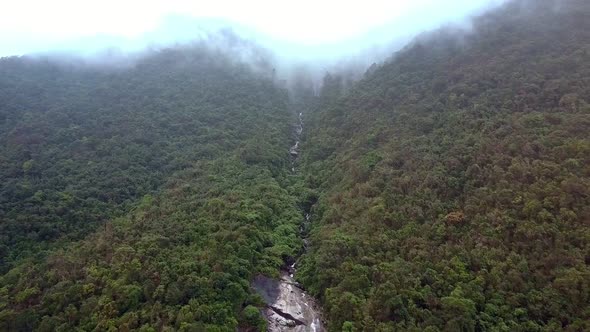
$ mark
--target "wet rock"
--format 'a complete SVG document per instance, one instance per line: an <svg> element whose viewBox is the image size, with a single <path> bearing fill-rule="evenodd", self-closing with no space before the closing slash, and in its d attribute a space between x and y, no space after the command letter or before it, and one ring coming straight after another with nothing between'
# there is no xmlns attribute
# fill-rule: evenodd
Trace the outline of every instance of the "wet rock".
<svg viewBox="0 0 590 332"><path fill-rule="evenodd" d="M294 280L294 276L296 272L296 258L292 257L288 257L285 261L279 280L259 275L252 281L252 286L265 301L266 307L263 311L265 317L268 323L268 331L273 332L324 332L325 330L321 321L321 312L319 307L313 298L306 295L305 291L301 285ZM295 162L299 154L300 139L303 131L303 114L299 112L299 122L296 128L295 144L290 148L289 152L292 157L292 171L295 172ZM310 223L311 217L309 213L310 207L305 210L305 218L300 228L300 232L304 243L303 251L304 253L309 243L305 237L306 224Z"/></svg>
<svg viewBox="0 0 590 332"><path fill-rule="evenodd" d="M293 332L314 331L318 332L325 331L321 323L321 313L313 298L306 296L305 292L298 283L291 278L287 271L283 271L280 280L270 278L263 276L257 276L254 280L252 286L262 297L267 305L267 307L264 312L268 322L268 331Z"/></svg>

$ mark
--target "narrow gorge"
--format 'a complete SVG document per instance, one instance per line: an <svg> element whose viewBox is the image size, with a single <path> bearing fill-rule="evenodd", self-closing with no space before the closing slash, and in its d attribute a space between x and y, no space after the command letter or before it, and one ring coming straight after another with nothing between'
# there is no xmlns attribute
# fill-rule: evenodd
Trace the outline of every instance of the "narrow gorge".
<svg viewBox="0 0 590 332"><path fill-rule="evenodd" d="M263 299L266 304L263 314L268 324L267 330L271 332L283 332L287 331L300 332L320 332L325 331L320 307L317 301L307 293L301 284L297 282L295 276L297 272L297 262L301 255L305 253L307 246L306 234L305 230L311 220L310 211L303 211L304 220L300 227L300 235L303 239L304 247L299 255L286 262L280 273L279 279L270 278L262 275L257 276L254 280L252 286ZM300 154L300 142L304 127L303 113L298 113L298 121L295 131L295 143L289 150L292 157L291 169L293 173L297 172L295 165L297 159Z"/></svg>

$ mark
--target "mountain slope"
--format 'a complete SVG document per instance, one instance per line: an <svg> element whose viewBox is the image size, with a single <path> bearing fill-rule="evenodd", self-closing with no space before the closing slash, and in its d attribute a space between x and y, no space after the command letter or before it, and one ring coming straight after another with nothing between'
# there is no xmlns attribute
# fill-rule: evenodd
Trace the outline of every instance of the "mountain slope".
<svg viewBox="0 0 590 332"><path fill-rule="evenodd" d="M141 196L156 191L172 173L186 167L196 160L217 158L223 151L235 149L252 137L256 127L241 128L243 121L257 122L252 117L263 115L275 118L271 104L284 108L285 96L270 90L268 83L255 79L253 74L225 56L210 54L200 45L191 50L166 50L143 59L131 67L116 68L62 63L57 59L6 58L0 62L0 149L0 216L2 259L8 262L36 252L40 243L48 243L65 236L76 239L93 230L100 223L124 212ZM284 130L288 130L288 123L280 124Z"/></svg>
<svg viewBox="0 0 590 332"><path fill-rule="evenodd" d="M291 182L289 171L293 116L289 110L287 94L259 71L233 59L231 54L220 53L200 44L148 54L132 66L115 69L111 67L71 66L37 59L11 58L0 61L2 147L0 216L6 273L0 279L0 329L53 331L86 330L185 330L234 331L238 326L257 329L265 324L255 307L262 303L251 294L249 283L256 273L277 274L286 257L293 256L303 243L296 237L301 216L294 197L288 190Z"/></svg>
<svg viewBox="0 0 590 332"><path fill-rule="evenodd" d="M500 331L590 330L590 138L590 48L590 7L586 1L515 1L475 20L472 32L443 31L423 36L384 64L373 69L346 94L336 76L328 77L303 148L308 185L318 193L319 201L315 208L310 251L300 269L301 281L323 300L331 330Z"/></svg>
<svg viewBox="0 0 590 332"><path fill-rule="evenodd" d="M304 79L294 83L293 100L270 79L275 72L255 49L234 54L215 50L206 43L152 52L120 65L86 64L52 58L5 58L0 63L0 330L15 331L129 331L264 331L263 301L249 285L257 273L277 277L279 269L298 255L309 231L309 247L298 264L296 278L323 303L330 331L590 331L590 120L590 4L581 0L516 0L475 20L470 31L446 29L423 35L383 64L370 67L362 81L346 84L338 74L326 75L320 97ZM291 171L294 115L288 107L315 109L305 116L305 138L295 165L305 181ZM253 54L252 67L241 61ZM311 221L302 218L302 211L311 212ZM250 47L236 40L235 47Z"/></svg>

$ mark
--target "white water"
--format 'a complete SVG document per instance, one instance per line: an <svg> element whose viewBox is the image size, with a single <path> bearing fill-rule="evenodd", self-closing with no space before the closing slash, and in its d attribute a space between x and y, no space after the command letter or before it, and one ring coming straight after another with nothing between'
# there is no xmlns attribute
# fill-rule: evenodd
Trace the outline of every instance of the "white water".
<svg viewBox="0 0 590 332"><path fill-rule="evenodd" d="M273 332L325 332L322 322L320 308L313 297L309 296L294 279L297 262L290 265L288 269L281 271L281 277L279 280L268 278L263 276L259 276L253 281L253 286L256 290L264 299L268 306L264 310L264 314L268 322L268 331ZM299 113L296 131L296 141L289 151L292 157L292 172L296 172L295 165L295 161L299 154L300 138L303 131L303 114ZM304 217L307 224L312 217L307 212ZM307 246L307 242L304 238L304 250Z"/></svg>
<svg viewBox="0 0 590 332"><path fill-rule="evenodd" d="M303 131L303 114L299 112L298 118L298 122L296 130L296 140L295 144L291 147L289 151L291 155L295 159L298 155L299 153L300 137ZM295 172L295 168L293 166L292 171Z"/></svg>

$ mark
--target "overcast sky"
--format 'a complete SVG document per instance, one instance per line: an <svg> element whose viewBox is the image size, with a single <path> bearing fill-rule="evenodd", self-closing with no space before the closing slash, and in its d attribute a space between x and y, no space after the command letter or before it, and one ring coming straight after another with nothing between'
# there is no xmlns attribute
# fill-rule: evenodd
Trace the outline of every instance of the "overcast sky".
<svg viewBox="0 0 590 332"><path fill-rule="evenodd" d="M198 1L166 0L108 0L94 1L72 0L5 0L0 11L0 56L15 55L47 51L67 47L88 47L81 41L109 40L144 42L150 39L187 39L186 32L184 36L175 36L182 31L162 27L170 24L171 18L204 18L233 23L241 29L283 46L288 45L291 51L298 48L302 50L328 48L332 45L363 42L365 47L371 43L382 43L400 36L434 28L448 22L458 21L503 0L364 0L360 1L330 0L293 0L289 1L267 0L232 1L228 0Z"/></svg>

